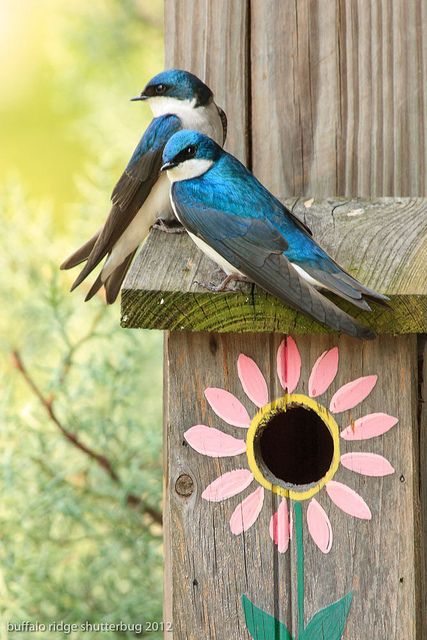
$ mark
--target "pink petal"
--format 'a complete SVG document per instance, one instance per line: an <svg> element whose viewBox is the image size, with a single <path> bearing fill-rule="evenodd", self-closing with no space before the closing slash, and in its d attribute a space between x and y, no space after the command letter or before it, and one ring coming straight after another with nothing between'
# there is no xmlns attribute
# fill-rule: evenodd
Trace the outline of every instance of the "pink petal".
<svg viewBox="0 0 427 640"><path fill-rule="evenodd" d="M212 457L225 457L238 455L246 451L246 445L245 440L237 439L214 428L209 427L205 425L195 425L189 429L184 433L184 437L191 447L201 454Z"/></svg>
<svg viewBox="0 0 427 640"><path fill-rule="evenodd" d="M283 499L278 509L271 518L269 529L271 538L278 547L278 551L281 553L285 553L288 549L290 536L290 524L288 506L286 500Z"/></svg>
<svg viewBox="0 0 427 640"><path fill-rule="evenodd" d="M395 470L388 460L382 456L374 453L356 452L348 453L341 456L341 464L346 468L354 472L369 476L381 477L392 474L396 471Z"/></svg>
<svg viewBox="0 0 427 640"><path fill-rule="evenodd" d="M378 376L376 375L369 375L357 379L342 386L333 396L330 405L330 410L334 413L339 413L345 411L354 407L365 399L370 393L376 384Z"/></svg>
<svg viewBox="0 0 427 640"><path fill-rule="evenodd" d="M259 487L252 493L248 496L237 506L230 519L230 524L231 532L236 535L248 530L255 522L261 511L264 499L264 491L263 487Z"/></svg>
<svg viewBox="0 0 427 640"><path fill-rule="evenodd" d="M389 415L384 413L372 413L360 418L355 421L341 432L341 437L345 440L351 441L364 440L379 436L384 434L397 424L398 418Z"/></svg>
<svg viewBox="0 0 427 640"><path fill-rule="evenodd" d="M219 417L232 426L248 428L250 424L250 418L246 409L238 399L234 395L227 391L219 388L207 388L205 391L205 396L212 409Z"/></svg>
<svg viewBox="0 0 427 640"><path fill-rule="evenodd" d="M328 516L322 506L313 498L310 502L307 511L307 523L310 534L313 540L320 550L325 554L329 553L332 547L333 536L331 524Z"/></svg>
<svg viewBox="0 0 427 640"><path fill-rule="evenodd" d="M292 337L286 337L281 343L277 352L277 372L282 388L290 393L294 391L298 384L301 370L301 357L297 346Z"/></svg>
<svg viewBox="0 0 427 640"><path fill-rule="evenodd" d="M261 407L268 403L268 392L266 380L254 360L243 354L239 355L237 367L239 378L246 394L249 398L256 406Z"/></svg>
<svg viewBox="0 0 427 640"><path fill-rule="evenodd" d="M309 380L309 393L310 397L316 397L322 395L329 387L335 378L338 370L338 365L339 357L338 346L322 353L315 363L311 372Z"/></svg>
<svg viewBox="0 0 427 640"><path fill-rule="evenodd" d="M223 474L205 488L202 494L202 498L208 501L218 502L231 497L245 490L251 483L253 479L252 473L246 469L237 469Z"/></svg>
<svg viewBox="0 0 427 640"><path fill-rule="evenodd" d="M344 512L354 517L369 520L373 517L368 506L361 496L352 489L346 485L335 481L330 481L326 486L326 490L331 500Z"/></svg>

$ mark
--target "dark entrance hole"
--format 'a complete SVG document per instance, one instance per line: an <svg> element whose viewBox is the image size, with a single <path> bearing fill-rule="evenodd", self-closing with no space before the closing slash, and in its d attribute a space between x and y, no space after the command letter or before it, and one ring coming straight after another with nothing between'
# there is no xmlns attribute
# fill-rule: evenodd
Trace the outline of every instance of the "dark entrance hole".
<svg viewBox="0 0 427 640"><path fill-rule="evenodd" d="M316 412L298 405L288 407L286 411L278 411L267 420L261 427L260 433L255 442L255 454L259 465L268 479L275 484L283 485L308 485L318 483L330 468L333 458L334 447L332 436L328 428Z"/></svg>

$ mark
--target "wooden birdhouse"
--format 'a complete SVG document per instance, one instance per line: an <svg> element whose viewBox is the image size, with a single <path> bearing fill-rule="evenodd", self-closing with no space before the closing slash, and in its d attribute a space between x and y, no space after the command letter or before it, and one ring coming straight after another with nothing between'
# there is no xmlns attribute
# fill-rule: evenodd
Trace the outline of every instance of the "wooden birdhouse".
<svg viewBox="0 0 427 640"><path fill-rule="evenodd" d="M378 332L375 341L360 341L334 334L260 290L241 284L235 292L209 293L196 283L211 280L216 266L200 253L187 235L169 235L152 231L122 290L122 325L126 328L147 328L165 331L164 443L165 619L174 627L164 637L179 640L354 640L358 638L417 640L427 638L424 551L425 544L426 412L422 400L426 397L427 263L426 137L427 25L422 2L283 0L166 0L166 65L189 69L206 80L228 115L229 131L226 148L239 157L267 187L312 228L316 240L361 282L391 297L390 309L375 307L371 314L343 305L345 309Z"/></svg>

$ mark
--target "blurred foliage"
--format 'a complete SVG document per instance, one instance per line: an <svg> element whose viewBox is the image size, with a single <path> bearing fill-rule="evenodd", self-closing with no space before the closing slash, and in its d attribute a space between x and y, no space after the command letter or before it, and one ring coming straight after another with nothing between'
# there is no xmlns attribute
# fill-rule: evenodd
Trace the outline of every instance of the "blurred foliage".
<svg viewBox="0 0 427 640"><path fill-rule="evenodd" d="M118 305L106 308L100 296L84 304L85 285L71 295L67 292L74 275L58 271L58 264L99 226L108 212L109 196L114 183L148 121L147 109L128 101L162 65L162 0L72 0L3 0L0 9L0 79L7 90L0 100L0 134L3 153L0 158L0 219L3 241L0 256L0 286L4 312L0 317L0 412L2 501L0 511L0 639L28 637L24 632L7 632L6 621L127 622L161 621L162 567L161 526L158 521L161 504L161 380L162 372L161 333L120 330ZM76 632L66 636L62 633L32 633L31 638L132 638L134 632ZM162 638L161 632L145 634L154 639ZM7 77L4 64L6 51L9 69ZM1 20L9 18L9 32Z"/></svg>

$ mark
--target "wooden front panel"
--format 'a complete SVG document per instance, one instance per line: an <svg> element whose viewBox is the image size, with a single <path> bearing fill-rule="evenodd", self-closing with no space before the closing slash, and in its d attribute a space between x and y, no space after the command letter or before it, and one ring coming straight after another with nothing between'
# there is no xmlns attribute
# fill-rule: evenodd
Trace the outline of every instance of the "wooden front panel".
<svg viewBox="0 0 427 640"><path fill-rule="evenodd" d="M215 413L207 401L205 390L212 387L228 390L243 404L252 420L257 408L244 392L237 368L239 354L245 354L257 363L266 381L270 401L285 396L277 372L277 350L283 337L273 334L226 335L177 332L168 336L165 351L167 383L165 424L167 520L169 533L166 551L169 557L171 607L168 613L173 621L175 640L247 640L252 637L247 630L242 604L242 595L247 596L254 604L286 625L294 638L298 636L298 613L296 563L296 524L292 525L293 535L286 553L279 553L269 534L270 519L280 503L278 496L265 488L263 507L255 523L243 533L236 535L230 531L230 517L241 501L260 487L256 480L239 495L215 503L201 498L202 492L220 475L237 468L248 469L247 453L228 457L209 457L198 452L189 443L188 430L195 425L205 425L244 441L249 430L228 424ZM315 400L327 408L332 397L344 384L364 376L378 375L378 380L372 391L354 408L334 414L340 431L349 425L357 431L357 418L380 412L398 417L399 422L382 435L359 441L339 439L340 455L350 452L374 453L388 459L395 472L381 477L369 477L340 466L332 480L348 486L363 498L372 515L372 520L359 519L346 514L333 503L324 487L313 497L324 509L331 523L333 540L329 553L322 552L308 533L307 510L312 498L302 501L305 587L305 627L315 613L351 592L353 596L344 637L349 640L366 637L378 640L415 639L416 635L419 587L415 569L418 564L418 436L416 424L416 340L414 336L382 337L368 343L329 336L301 336L294 338L301 357L301 373L294 393L308 395L308 382L313 365L323 352L335 346L339 348L338 373L329 388Z"/></svg>

